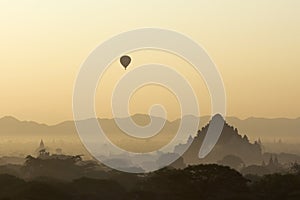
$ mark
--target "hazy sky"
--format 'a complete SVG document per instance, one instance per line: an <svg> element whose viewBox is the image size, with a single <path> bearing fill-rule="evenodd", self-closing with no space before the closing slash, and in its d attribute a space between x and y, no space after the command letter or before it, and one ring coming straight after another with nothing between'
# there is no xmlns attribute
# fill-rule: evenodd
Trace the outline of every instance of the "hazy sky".
<svg viewBox="0 0 300 200"><path fill-rule="evenodd" d="M81 64L88 55L96 46L110 37L121 32L142 27L157 27L175 30L191 37L205 48L218 67L225 83L227 98L227 109L228 115L243 118L252 116L261 117L285 117L294 118L300 116L300 83L299 79L300 69L300 0L251 0L246 1L234 0L221 1L211 0L202 1L198 0L181 1L177 0L169 1L154 0L144 1L139 0L75 1L32 1L0 0L0 7L0 116L11 115L23 120L33 120L52 124L72 118L72 95L73 85ZM144 111L145 105L138 107L131 106L133 113ZM203 102L203 114L207 114L209 110ZM137 93L135 98L138 103L143 95ZM175 99L171 95L166 93L166 99ZM108 113L98 105L99 112ZM152 88L153 91L161 90Z"/></svg>

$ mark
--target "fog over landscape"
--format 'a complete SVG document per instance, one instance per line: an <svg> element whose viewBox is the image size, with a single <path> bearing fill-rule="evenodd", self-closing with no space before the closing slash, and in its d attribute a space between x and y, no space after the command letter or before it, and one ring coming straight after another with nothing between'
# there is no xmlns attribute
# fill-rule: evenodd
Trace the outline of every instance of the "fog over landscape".
<svg viewBox="0 0 300 200"><path fill-rule="evenodd" d="M42 139L48 143L53 145L53 147L64 144L67 151L72 152L76 152L76 144L80 143L80 139L76 131L75 125L73 121L67 121L54 125L41 124L31 121L21 121L12 117L4 117L0 119L1 145L0 154L4 154L9 152L16 155L27 148L26 152L30 154L30 145L32 150L39 142ZM296 147L300 142L299 136L300 132L300 118L295 119L279 118L272 119L262 118L249 118L242 120L235 117L227 117L226 121L231 125L238 129L240 133L247 135L251 142L259 139L268 147L277 152L282 148L290 152L299 152ZM109 134L115 134L112 132L120 132L113 119L99 119L100 124L104 126L105 129L109 130ZM171 134L175 134L180 121L179 119L174 121L166 121L166 127L161 131ZM133 120L140 125L145 125L150 122L150 118L146 115L138 115L133 116ZM199 130L208 123L210 117L206 116L200 118ZM9 146L14 151L8 150L10 151L5 150L5 146ZM70 148L73 142L74 149ZM194 132L191 136L196 136Z"/></svg>
<svg viewBox="0 0 300 200"><path fill-rule="evenodd" d="M204 158L199 158L198 154L206 136L208 128L216 120L224 120L221 115L216 115L211 118L207 117L201 118L203 125L196 134L191 134L187 141L181 141L172 152L164 152L158 151L146 156L139 154L129 157L125 154L114 154L113 151L101 152L107 163L116 164L123 167L119 169L135 172L133 174L117 171L106 166L94 159L83 146L75 130L74 122L70 121L51 126L32 122L20 121L11 117L5 117L0 120L0 131L7 133L1 135L0 178L0 185L6 190L0 190L0 197L8 197L15 199L35 197L39 198L43 195L50 199L81 199L87 197L91 199L105 198L114 199L131 199L133 195L137 199L146 199L154 195L159 199L165 199L171 196L180 199L188 198L193 199L220 199L232 197L239 199L262 199L266 197L272 199L284 199L291 196L290 192L299 190L300 159L299 146L298 142L290 143L284 141L284 133L276 132L282 139L274 138L274 142L264 142L264 136L249 140L251 136L239 130L237 123L246 130L248 126L258 125L250 131L275 131L279 124L292 127L289 138L294 137L299 127L295 125L297 119L265 119L253 118L245 120L230 117L226 118L224 126L218 141L210 153ZM189 146L186 152L178 159L169 166L151 173L144 173L155 166L160 167L166 160L170 160L187 145ZM132 117L137 124L142 125L149 123L149 117L145 115L136 115ZM280 192L276 189L283 180L288 180L295 185L291 188L287 187ZM113 127L113 119L99 119L99 122L113 130L118 130ZM166 124L166 126L174 127L178 121L173 121ZM265 191L266 184L275 188ZM38 188L42 189L40 193L33 192ZM163 135L173 130L169 127ZM179 187L178 191L174 193L173 187ZM262 127L272 124L276 127ZM19 140L21 134L26 140ZM236 123L234 126L229 121ZM275 193L277 198L272 198ZM213 191L219 191L216 195ZM252 138L257 135L253 134ZM205 190L201 189L205 186Z"/></svg>
<svg viewBox="0 0 300 200"><path fill-rule="evenodd" d="M298 135L300 128L300 119L274 119L250 118L243 120L233 117L226 117L226 123L234 129L228 131L225 126L217 144L214 150L220 148L222 153L215 153L218 157L212 156L214 151L210 153L205 162L212 163L216 163L221 160L225 155L237 155L249 147L242 145L243 141L247 143L259 143L258 155L254 158L247 161L247 165L252 164L260 164L263 160L268 161L268 156L264 157L265 153L276 154L286 163L298 160L298 156L300 156L300 144ZM12 117L5 117L0 119L1 144L0 149L0 155L3 157L15 157L24 158L28 155L39 155L38 148L42 139L47 151L51 153L56 153L57 149L60 149L61 153L72 155L83 155L83 159L88 160L93 159L82 143L76 129L75 125L73 121L67 121L51 126L30 121L20 121ZM125 149L127 148L133 151L138 151L145 148L144 144L133 144L130 137L124 136L119 136L124 134L117 126L113 119L98 119L99 122L108 135L112 142L120 146ZM160 133L160 137L151 141L158 146L164 144L171 138L175 136L180 120L167 121ZM146 115L139 114L133 116L133 120L139 125L146 125L150 122L150 118ZM179 147L192 141L196 142L195 138L205 136L201 134L194 133L190 135L190 141L178 140ZM199 131L205 128L210 121L210 117L200 117ZM111 149L107 149L103 152L98 152L102 156L108 156L117 158L122 155L115 155ZM247 160L256 151L250 150L241 156L243 160ZM95 141L95 145L101 145L105 148L106 144L101 141ZM176 153L176 146L175 149L164 153ZM198 151L203 142L198 142L197 147ZM153 155L159 157L158 152L153 152ZM222 143L227 144L220 147L217 145ZM195 148L195 145L190 145L190 149ZM184 155L190 154L188 150ZM187 163L194 163L191 160ZM197 151L192 154L197 155ZM199 161L200 164L205 161ZM231 133L226 136L227 132Z"/></svg>

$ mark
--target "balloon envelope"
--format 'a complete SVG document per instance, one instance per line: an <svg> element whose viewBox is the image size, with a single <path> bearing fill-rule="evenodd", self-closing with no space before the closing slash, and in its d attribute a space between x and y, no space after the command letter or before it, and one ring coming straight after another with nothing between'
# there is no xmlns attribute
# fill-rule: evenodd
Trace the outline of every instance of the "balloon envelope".
<svg viewBox="0 0 300 200"><path fill-rule="evenodd" d="M131 60L131 58L129 56L125 55L120 58L120 62L125 69L126 69L129 64L130 64Z"/></svg>

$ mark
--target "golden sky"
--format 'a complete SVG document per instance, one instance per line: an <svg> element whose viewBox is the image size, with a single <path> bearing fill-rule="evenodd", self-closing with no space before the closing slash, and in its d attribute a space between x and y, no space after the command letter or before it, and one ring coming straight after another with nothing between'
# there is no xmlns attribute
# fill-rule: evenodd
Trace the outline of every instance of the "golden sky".
<svg viewBox="0 0 300 200"><path fill-rule="evenodd" d="M300 83L299 79L300 69L300 0L253 0L249 1L231 0L224 1L208 0L179 0L167 1L155 0L147 1L133 0L65 1L1 0L0 8L0 116L12 115L22 120L32 120L52 124L65 120L72 119L72 95L73 85L81 64L93 49L108 38L121 32L143 27L156 27L174 30L189 36L204 47L219 69L225 85L227 98L227 112L229 116L236 116L242 118L253 116L260 117L285 117L294 118L300 116ZM147 108L143 105L135 107L131 105L131 113L142 112ZM203 114L209 114L209 109L206 105L207 101L203 101ZM143 95L136 93L134 101L139 102ZM166 99L173 99L176 107L176 102L172 96L166 93ZM97 111L107 113L101 107L97 105ZM147 105L158 100L154 98L146 102ZM163 60L171 64L174 58ZM159 59L162 55L158 55L153 59ZM202 90L197 95L202 98ZM158 91L150 87L149 90ZM205 87L199 86L204 91Z"/></svg>

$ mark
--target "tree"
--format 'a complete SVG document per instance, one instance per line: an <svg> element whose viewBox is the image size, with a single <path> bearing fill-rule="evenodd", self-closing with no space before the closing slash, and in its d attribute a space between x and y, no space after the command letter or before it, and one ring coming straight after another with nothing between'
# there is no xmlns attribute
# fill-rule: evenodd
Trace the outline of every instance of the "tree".
<svg viewBox="0 0 300 200"><path fill-rule="evenodd" d="M228 167L212 164L210 165L200 165L190 166L182 170L165 168L150 174L147 176L146 180L139 184L139 194L152 194L153 199L227 199L240 199L242 195L247 195L247 180L238 172Z"/></svg>
<svg viewBox="0 0 300 200"><path fill-rule="evenodd" d="M296 174L300 175L300 165L296 162L291 164L291 169L290 167L291 172Z"/></svg>
<svg viewBox="0 0 300 200"><path fill-rule="evenodd" d="M241 158L237 156L233 155L229 155L225 156L221 161L217 162L222 165L228 166L234 169L239 170L243 167L245 166L245 164Z"/></svg>

